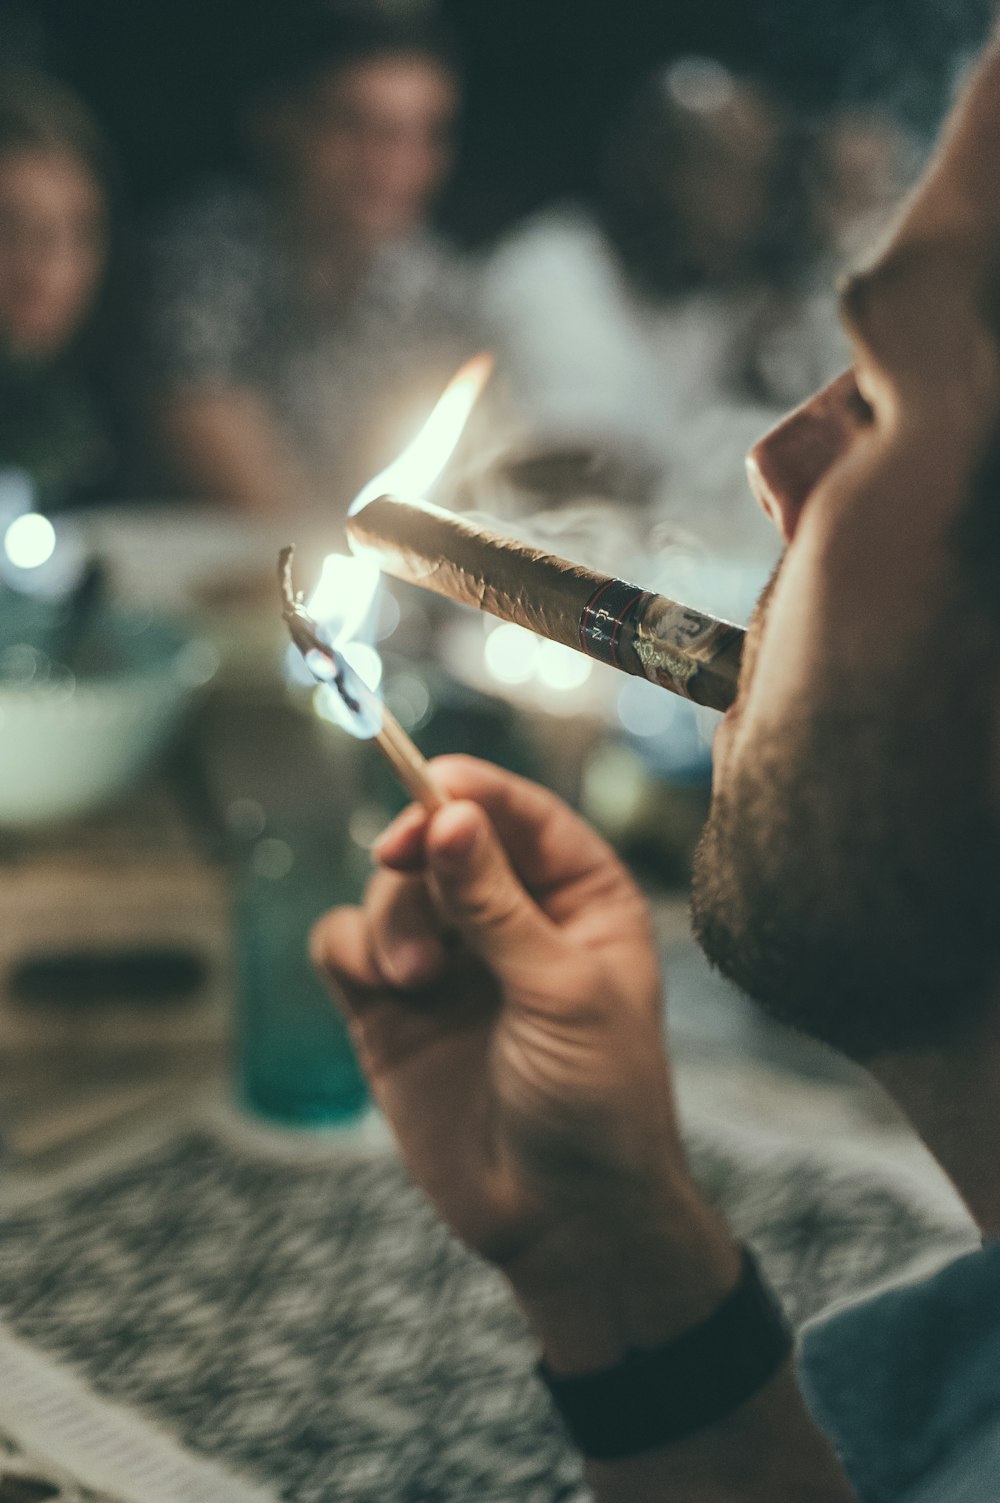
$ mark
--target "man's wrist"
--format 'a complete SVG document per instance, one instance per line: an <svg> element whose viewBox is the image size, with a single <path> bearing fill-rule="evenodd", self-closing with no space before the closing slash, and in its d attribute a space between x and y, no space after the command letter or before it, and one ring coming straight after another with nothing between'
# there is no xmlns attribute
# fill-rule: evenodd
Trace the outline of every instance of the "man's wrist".
<svg viewBox="0 0 1000 1503"><path fill-rule="evenodd" d="M738 1284L741 1276L741 1254L724 1223L702 1202L694 1200L682 1218L676 1214L653 1223L644 1216L609 1228L570 1227L506 1271L551 1371L568 1376L601 1370L622 1361L629 1353L657 1347L681 1335L711 1315Z"/></svg>
<svg viewBox="0 0 1000 1503"><path fill-rule="evenodd" d="M742 1249L740 1281L708 1317L658 1347L633 1350L623 1360L601 1371L566 1376L555 1372L544 1361L538 1369L572 1439L584 1455L595 1460L621 1460L683 1442L699 1432L714 1428L769 1384L788 1359L792 1345L791 1331L781 1307L762 1279L752 1252Z"/></svg>

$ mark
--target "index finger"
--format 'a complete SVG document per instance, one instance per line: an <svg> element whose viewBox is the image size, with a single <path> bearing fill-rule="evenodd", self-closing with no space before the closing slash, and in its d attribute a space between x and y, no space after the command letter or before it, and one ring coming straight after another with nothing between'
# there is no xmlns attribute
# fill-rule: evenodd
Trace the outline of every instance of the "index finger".
<svg viewBox="0 0 1000 1503"><path fill-rule="evenodd" d="M598 874L624 876L626 871L605 842L570 807L548 789L489 763L466 756L446 756L434 760L433 769L442 786L455 798L472 800L483 807L497 831L515 873L536 898L584 882Z"/></svg>

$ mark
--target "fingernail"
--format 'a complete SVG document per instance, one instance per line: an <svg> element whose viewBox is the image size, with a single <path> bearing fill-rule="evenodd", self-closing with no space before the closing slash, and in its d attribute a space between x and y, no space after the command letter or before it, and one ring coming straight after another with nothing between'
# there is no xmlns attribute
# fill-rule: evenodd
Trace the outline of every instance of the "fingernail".
<svg viewBox="0 0 1000 1503"><path fill-rule="evenodd" d="M475 822L467 820L447 832L443 840L439 839L431 853L434 864L440 869L450 872L463 871L466 867L479 835L479 830Z"/></svg>
<svg viewBox="0 0 1000 1503"><path fill-rule="evenodd" d="M426 812L418 806L411 806L393 820L379 836L372 842L371 853L376 856L381 849L409 832L418 828L427 820Z"/></svg>
<svg viewBox="0 0 1000 1503"><path fill-rule="evenodd" d="M403 943L393 949L392 953L384 957L382 969L388 973L387 979L393 984L402 987L412 986L427 978L433 970L435 957L429 946L417 941Z"/></svg>

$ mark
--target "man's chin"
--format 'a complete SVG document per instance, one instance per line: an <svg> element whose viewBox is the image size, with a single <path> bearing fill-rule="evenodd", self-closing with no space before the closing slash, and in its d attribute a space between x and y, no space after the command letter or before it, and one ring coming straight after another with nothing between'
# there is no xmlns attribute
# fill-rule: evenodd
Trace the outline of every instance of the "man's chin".
<svg viewBox="0 0 1000 1503"><path fill-rule="evenodd" d="M738 989L771 1021L830 1047L862 1064L874 1058L883 1046L882 1040L871 1035L869 1009L862 1009L860 1029L852 1007L845 1010L839 987L832 993L816 963L817 957L808 939L803 945L801 933L789 933L775 908L763 913L746 903L737 885L713 867L710 879L705 871L714 861L715 853L700 847L692 885L691 916L694 936L710 964Z"/></svg>
<svg viewBox="0 0 1000 1503"><path fill-rule="evenodd" d="M813 783L799 797L791 779L782 792L777 768L764 760L759 776L748 779L742 766L731 787L718 794L695 855L691 893L692 932L710 963L775 1021L868 1066L884 1056L946 1046L975 1033L993 1002L1000 937L996 924L997 852L987 824L970 809L967 822L944 819L939 837L924 841L927 829L908 830L899 818L878 825L890 801L873 791L868 808L859 792L862 773L851 777L853 822L846 820L831 786L819 796Z"/></svg>

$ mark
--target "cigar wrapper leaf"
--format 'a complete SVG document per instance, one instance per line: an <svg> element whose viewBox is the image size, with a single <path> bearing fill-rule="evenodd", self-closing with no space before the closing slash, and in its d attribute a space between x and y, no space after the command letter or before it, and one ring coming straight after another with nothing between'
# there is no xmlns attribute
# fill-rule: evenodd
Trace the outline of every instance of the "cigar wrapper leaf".
<svg viewBox="0 0 1000 1503"><path fill-rule="evenodd" d="M352 549L374 556L387 574L519 625L710 708L727 710L735 698L745 633L741 628L615 578L602 575L481 526L426 502L404 502L382 495L348 518L346 526Z"/></svg>

